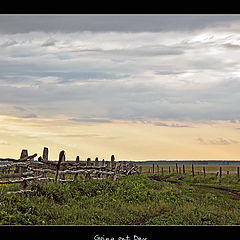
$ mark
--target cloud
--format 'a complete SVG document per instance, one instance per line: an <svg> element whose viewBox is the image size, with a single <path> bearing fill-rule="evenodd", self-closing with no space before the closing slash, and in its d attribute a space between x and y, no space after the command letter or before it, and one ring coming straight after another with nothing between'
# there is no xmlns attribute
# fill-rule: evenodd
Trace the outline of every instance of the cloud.
<svg viewBox="0 0 240 240"><path fill-rule="evenodd" d="M56 42L56 40L54 39L47 39L41 46L45 47L54 46Z"/></svg>
<svg viewBox="0 0 240 240"><path fill-rule="evenodd" d="M37 118L37 115L35 114L29 114L21 116L23 118Z"/></svg>
<svg viewBox="0 0 240 240"><path fill-rule="evenodd" d="M89 119L77 118L71 118L68 120L73 121L84 123L110 123L113 121L106 119L95 119L87 118Z"/></svg>
<svg viewBox="0 0 240 240"><path fill-rule="evenodd" d="M239 15L208 15L204 14L200 15L168 14L125 14L121 15L115 14L77 14L72 15L66 14L55 14L51 15L47 14L41 15L5 15L0 15L0 28L2 33L24 33L36 31L53 32L59 32L59 31L67 33L71 32L90 31L99 31L106 32L104 31L137 32L147 32L182 31L193 31L197 29L203 29L209 26L215 26L213 27L223 26L226 28L230 26L233 21L239 21Z"/></svg>
<svg viewBox="0 0 240 240"><path fill-rule="evenodd" d="M84 138L99 137L99 135L97 134L51 134L51 136L65 138Z"/></svg>
<svg viewBox="0 0 240 240"><path fill-rule="evenodd" d="M0 145L9 145L9 143L8 142L4 140L0 140Z"/></svg>
<svg viewBox="0 0 240 240"><path fill-rule="evenodd" d="M160 122L154 122L154 125L157 126L173 127L180 128L191 127L188 125L184 125L176 123L170 124L168 124Z"/></svg>
<svg viewBox="0 0 240 240"><path fill-rule="evenodd" d="M204 139L200 137L197 139L198 143L202 144L213 145L225 145L236 144L240 143L239 141L231 139L222 138L222 137L215 139L204 140Z"/></svg>
<svg viewBox="0 0 240 240"><path fill-rule="evenodd" d="M17 43L17 41L9 39L10 40L8 40L5 42L1 44L0 43L0 47L4 48L18 44Z"/></svg>
<svg viewBox="0 0 240 240"><path fill-rule="evenodd" d="M133 16L50 16L0 16L1 44L6 47L0 47L0 104L8 106L20 106L26 108L26 112L22 113L16 108L11 110L11 114L32 117L42 116L49 117L61 114L80 122L106 122L118 119L122 120L143 121L153 118L160 127L162 121L166 120L181 121L192 120L196 121L209 120L232 120L240 118L239 108L237 104L240 100L239 94L240 88L239 56L238 52L229 50L224 44L233 45L237 45L240 37L236 22L240 20L239 16ZM170 127L187 127L183 124L167 126Z"/></svg>

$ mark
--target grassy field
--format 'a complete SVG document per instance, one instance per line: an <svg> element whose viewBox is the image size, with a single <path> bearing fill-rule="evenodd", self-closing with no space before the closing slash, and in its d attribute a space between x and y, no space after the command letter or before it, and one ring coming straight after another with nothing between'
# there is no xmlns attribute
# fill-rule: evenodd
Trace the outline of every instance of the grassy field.
<svg viewBox="0 0 240 240"><path fill-rule="evenodd" d="M90 180L84 181L80 176L75 182L69 183L58 183L50 182L46 184L34 184L28 187L36 192L29 195L20 195L6 194L10 190L17 190L18 185L4 185L0 186L0 224L3 225L240 225L240 197L236 191L240 191L240 180L235 174L229 175L223 175L222 178L216 177L216 174L209 174L205 177L201 175L193 177L188 173L184 175L174 173L166 174L162 177L161 173L145 173L141 175L135 175L124 177L115 182L109 179L99 181L95 180Z"/></svg>

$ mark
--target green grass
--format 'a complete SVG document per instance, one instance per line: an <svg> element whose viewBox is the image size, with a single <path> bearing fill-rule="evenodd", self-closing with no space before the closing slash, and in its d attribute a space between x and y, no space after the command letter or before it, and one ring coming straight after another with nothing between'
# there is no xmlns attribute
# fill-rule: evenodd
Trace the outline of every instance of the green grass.
<svg viewBox="0 0 240 240"><path fill-rule="evenodd" d="M96 225L240 225L240 201L233 199L228 193L217 190L190 186L190 184L208 184L226 186L232 189L240 189L238 179L221 179L221 182L215 178L192 177L188 174L181 180L181 184L155 181L148 178L147 174L145 175L136 175L124 177L115 182L110 179L105 179L100 181L92 180L83 181L80 177L75 182L67 183L58 183L50 182L46 184L35 183L27 188L37 191L33 194L28 196L8 195L9 187L0 186L0 224L5 225ZM177 180L178 176L172 174L170 179ZM10 188L14 189L17 188L13 186Z"/></svg>

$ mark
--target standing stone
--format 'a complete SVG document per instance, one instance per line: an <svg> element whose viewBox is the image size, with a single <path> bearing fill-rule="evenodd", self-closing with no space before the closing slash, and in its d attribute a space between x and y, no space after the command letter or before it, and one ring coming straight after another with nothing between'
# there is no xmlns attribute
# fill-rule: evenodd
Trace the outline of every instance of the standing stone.
<svg viewBox="0 0 240 240"><path fill-rule="evenodd" d="M79 156L76 157L76 162L78 163L80 160Z"/></svg>
<svg viewBox="0 0 240 240"><path fill-rule="evenodd" d="M105 161L106 160L102 159L102 166L105 166Z"/></svg>

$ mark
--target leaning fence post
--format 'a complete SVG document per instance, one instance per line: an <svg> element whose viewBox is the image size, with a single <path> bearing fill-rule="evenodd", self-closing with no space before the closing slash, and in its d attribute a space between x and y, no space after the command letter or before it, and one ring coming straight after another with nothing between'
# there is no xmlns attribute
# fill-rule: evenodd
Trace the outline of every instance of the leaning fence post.
<svg viewBox="0 0 240 240"><path fill-rule="evenodd" d="M64 150L62 150L59 155L59 158L56 171L55 181L57 181L57 180L59 173L59 171L61 163L62 162L66 161L65 160L65 154Z"/></svg>

